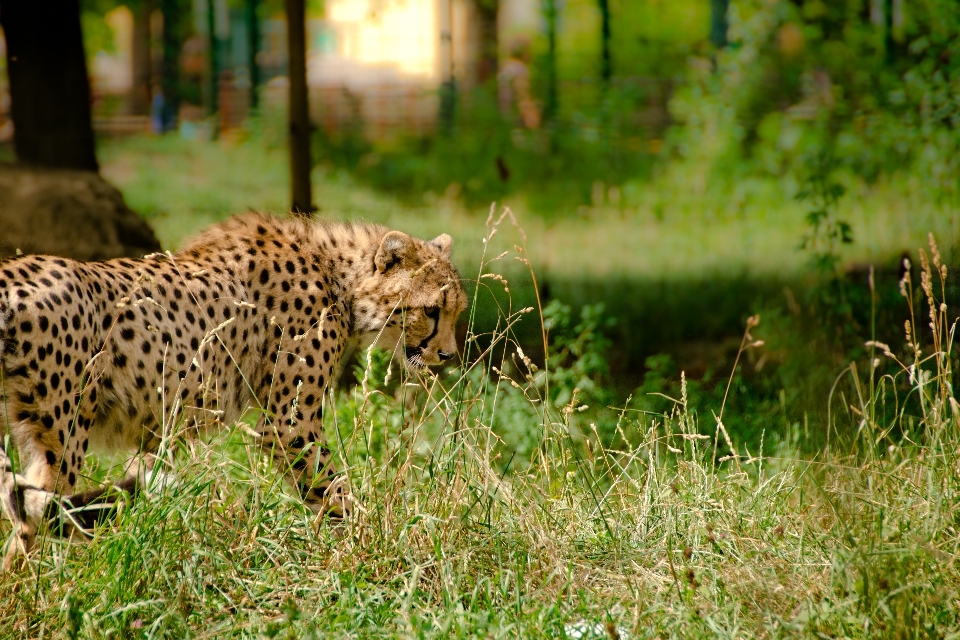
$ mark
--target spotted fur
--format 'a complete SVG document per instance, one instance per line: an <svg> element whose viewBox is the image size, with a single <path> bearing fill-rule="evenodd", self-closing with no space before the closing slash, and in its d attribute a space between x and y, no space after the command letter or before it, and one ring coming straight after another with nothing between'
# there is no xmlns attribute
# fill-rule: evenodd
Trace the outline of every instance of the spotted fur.
<svg viewBox="0 0 960 640"><path fill-rule="evenodd" d="M44 511L56 494L69 494L77 483L88 448L129 450L137 455L139 474L150 467L151 457L166 436L207 430L234 422L250 406L261 411L257 428L260 444L284 467L308 506L317 511L346 516L350 502L324 445L321 423L324 398L349 343L389 346L410 370L450 360L456 352L455 322L467 303L450 258L451 240L446 234L428 242L380 226L286 219L250 214L213 226L178 253L85 264L53 257L31 256L0 263L0 367L3 378L0 424L5 422L23 462L23 475L14 476L6 455L0 452L0 501L16 529L4 563L29 550Z"/></svg>

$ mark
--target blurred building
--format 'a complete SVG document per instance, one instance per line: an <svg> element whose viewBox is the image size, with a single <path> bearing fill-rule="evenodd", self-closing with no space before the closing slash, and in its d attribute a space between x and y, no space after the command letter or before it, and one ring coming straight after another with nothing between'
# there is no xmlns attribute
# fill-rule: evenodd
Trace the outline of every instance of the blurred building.
<svg viewBox="0 0 960 640"><path fill-rule="evenodd" d="M443 69L445 52L440 31L449 29L449 5L464 5L464 0L406 0L402 2L384 2L380 0L327 0L323 20L310 20L310 50L308 56L308 83L311 89L311 111L314 120L329 129L339 128L346 121L360 121L370 137L379 137L398 130L423 131L432 127L438 111L437 90L450 69Z"/></svg>
<svg viewBox="0 0 960 640"><path fill-rule="evenodd" d="M469 92L481 79L480 61L482 48L479 11L473 0L327 0L324 19L310 22L311 44L308 66L308 82L316 98L311 103L314 119L329 128L335 128L346 119L361 119L369 137L380 137L396 131L422 132L435 126L439 112L439 90L451 81L460 93ZM498 34L538 31L541 22L539 0L500 0Z"/></svg>
<svg viewBox="0 0 960 640"><path fill-rule="evenodd" d="M308 15L308 81L311 91L311 111L314 121L330 130L359 121L369 137L381 137L398 131L420 133L433 129L438 118L440 89L451 84L465 94L480 80L481 37L476 0L326 0L323 15ZM152 94L157 89L162 19L158 11L144 15L122 5L103 15L103 29L93 36L86 32L96 128L103 134L149 131ZM222 128L237 126L246 117L250 102L250 26L243 4L217 0L192 0L192 34L185 34L181 53L182 121L203 120L209 111L204 105L216 104ZM263 96L267 105L286 99L286 22L282 13L259 19L259 50L255 58ZM541 21L539 0L500 0L498 32L501 46L516 33L538 31ZM0 78L0 139L9 127L9 100L4 72ZM211 50L216 53L217 66L210 65ZM219 81L209 81L214 68ZM211 98L212 87L217 87L215 99Z"/></svg>

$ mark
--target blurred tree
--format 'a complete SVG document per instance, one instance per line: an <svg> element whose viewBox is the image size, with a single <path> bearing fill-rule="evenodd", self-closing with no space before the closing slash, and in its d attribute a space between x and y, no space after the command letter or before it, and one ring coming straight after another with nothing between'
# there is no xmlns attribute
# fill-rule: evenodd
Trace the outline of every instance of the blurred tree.
<svg viewBox="0 0 960 640"><path fill-rule="evenodd" d="M0 256L7 257L22 249L26 252L59 255L85 260L144 255L162 248L149 226L128 207L119 191L99 176L91 120L91 101L79 0L0 0L0 22L5 38L15 150L20 166L5 167L0 178Z"/></svg>
<svg viewBox="0 0 960 640"><path fill-rule="evenodd" d="M894 24L894 4L893 0L883 0L882 10L883 14L884 42L884 58L887 65L892 65L895 61Z"/></svg>
<svg viewBox="0 0 960 640"><path fill-rule="evenodd" d="M305 0L285 0L288 30L289 104L289 137L291 169L292 212L309 215L315 211L312 202L310 175L311 164L310 149L311 126L309 121L308 98L308 90L306 76L306 45Z"/></svg>
<svg viewBox="0 0 960 640"><path fill-rule="evenodd" d="M248 45L248 58L247 62L250 85L250 109L255 111L258 107L259 66L257 57L260 43L260 34L258 10L258 0L246 0L245 7L245 16L247 25Z"/></svg>
<svg viewBox="0 0 960 640"><path fill-rule="evenodd" d="M441 132L445 135L449 135L452 131L456 106L456 87L453 64L452 15L452 0L443 0L439 3L440 15L440 37L441 43L440 56L441 74L442 78L440 90L439 122Z"/></svg>
<svg viewBox="0 0 960 640"><path fill-rule="evenodd" d="M601 60L600 73L602 82L605 88L609 83L612 76L612 65L610 45L611 39L611 20L609 4L609 0L598 0L601 17Z"/></svg>
<svg viewBox="0 0 960 640"><path fill-rule="evenodd" d="M215 5L214 0L206 0L207 46L209 69L207 112L208 116L214 116L218 111L220 63L216 27Z"/></svg>
<svg viewBox="0 0 960 640"><path fill-rule="evenodd" d="M725 47L728 43L728 16L729 0L711 0L711 10L710 41L717 49Z"/></svg>
<svg viewBox="0 0 960 640"><path fill-rule="evenodd" d="M20 162L47 167L67 168L98 171L91 120L90 90L82 37L79 0L52 0L41 2L30 0L3 0L0 4L0 24L5 32L7 63L11 100L11 115L14 122L14 148Z"/></svg>
<svg viewBox="0 0 960 640"><path fill-rule="evenodd" d="M182 0L160 0L160 9L163 21L162 42L162 58L160 84L162 97L162 101L159 116L161 132L177 131L178 119L181 93L180 88L180 52L182 44L183 26L183 17L185 13L182 9Z"/></svg>
<svg viewBox="0 0 960 640"><path fill-rule="evenodd" d="M480 47L477 71L478 83L483 84L497 77L499 66L498 15L500 0L476 0L476 6L478 13Z"/></svg>
<svg viewBox="0 0 960 640"><path fill-rule="evenodd" d="M544 120L552 120L557 115L558 107L557 55L557 27L558 13L557 0L541 0L544 17L546 24L548 49L546 62L547 92L543 113Z"/></svg>
<svg viewBox="0 0 960 640"><path fill-rule="evenodd" d="M133 84L129 104L130 113L141 115L149 114L151 105L152 86L150 18L153 8L153 0L142 0L128 3L133 15L132 58L132 74Z"/></svg>

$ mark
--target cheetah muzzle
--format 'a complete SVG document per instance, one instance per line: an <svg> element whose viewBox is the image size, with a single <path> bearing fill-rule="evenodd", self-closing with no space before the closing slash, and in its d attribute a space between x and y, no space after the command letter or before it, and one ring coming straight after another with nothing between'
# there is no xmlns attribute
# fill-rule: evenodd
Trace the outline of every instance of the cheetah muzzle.
<svg viewBox="0 0 960 640"><path fill-rule="evenodd" d="M452 241L446 233L428 242L376 225L311 221L247 214L209 228L179 252L88 264L40 255L0 262L0 418L20 454L22 472L16 473L6 453L0 448L0 506L14 525L3 568L31 549L39 524L65 505L81 515L59 521L83 529L102 516L117 494L112 488L73 494L88 448L129 451L136 457L119 489L134 493L150 470L168 425L195 434L235 422L248 408L259 411L256 444L271 455L310 508L319 514L350 515L350 493L324 442L322 424L323 401L348 347L375 344L391 349L406 368L414 371L450 360L457 352L455 324L467 301L450 256Z"/></svg>

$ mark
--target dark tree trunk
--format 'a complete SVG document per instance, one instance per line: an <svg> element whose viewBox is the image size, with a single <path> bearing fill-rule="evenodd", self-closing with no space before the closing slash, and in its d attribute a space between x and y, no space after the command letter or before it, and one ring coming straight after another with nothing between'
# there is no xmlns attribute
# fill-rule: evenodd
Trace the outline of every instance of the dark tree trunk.
<svg viewBox="0 0 960 640"><path fill-rule="evenodd" d="M601 78L605 87L609 84L612 74L611 43L611 20L609 4L609 0L599 0L599 6L601 14L601 65L600 72Z"/></svg>
<svg viewBox="0 0 960 640"><path fill-rule="evenodd" d="M176 131L178 124L178 118L180 102L180 71L179 60L182 37L181 24L181 9L179 0L160 0L160 7L163 20L161 89L163 100L162 110L160 116L163 132Z"/></svg>
<svg viewBox="0 0 960 640"><path fill-rule="evenodd" d="M14 146L18 159L24 163L53 168L68 168L98 171L91 120L90 90L82 39L79 0L1 0L0 5L0 22L5 32L11 101L11 114L14 125Z"/></svg>
<svg viewBox="0 0 960 640"><path fill-rule="evenodd" d="M310 177L311 164L310 151L310 140L311 128L309 120L308 99L308 90L306 78L306 51L305 0L285 0L288 32L289 120L289 137L291 170L292 212L308 215L313 213Z"/></svg>
<svg viewBox="0 0 960 640"><path fill-rule="evenodd" d="M729 0L711 0L711 18L710 39L713 45L718 48L724 48L728 43L728 20L727 16L729 4Z"/></svg>
<svg viewBox="0 0 960 640"><path fill-rule="evenodd" d="M547 94L544 107L544 120L551 120L555 118L559 107L558 97L557 60L557 25L558 15L557 0L543 0L543 9L547 30L548 49L547 54Z"/></svg>
<svg viewBox="0 0 960 640"><path fill-rule="evenodd" d="M439 94L440 99L439 112L439 122L441 134L447 136L453 132L457 98L453 59L452 10L452 0L440 0L440 46L441 84Z"/></svg>
<svg viewBox="0 0 960 640"><path fill-rule="evenodd" d="M476 5L478 13L478 26L480 45L479 57L477 69L477 80L481 85L497 77L498 70L499 47L498 34L498 22L499 0L477 0Z"/></svg>
<svg viewBox="0 0 960 640"><path fill-rule="evenodd" d="M247 61L250 85L250 108L255 111L258 107L258 89L260 82L260 77L257 56L259 50L260 40L260 36L258 10L258 0L247 0L246 5L246 16L249 52Z"/></svg>
<svg viewBox="0 0 960 640"><path fill-rule="evenodd" d="M218 101L219 95L219 73L220 73L218 41L216 31L216 21L214 0L207 0L207 33L208 39L207 44L209 69L208 96L207 109L208 115L213 115L217 113L219 106Z"/></svg>
<svg viewBox="0 0 960 640"><path fill-rule="evenodd" d="M151 103L152 88L151 65L150 19L153 3L149 0L142 0L133 4L132 62L133 83L129 103L129 109L132 114L141 115L149 114Z"/></svg>
<svg viewBox="0 0 960 640"><path fill-rule="evenodd" d="M895 62L896 56L894 37L894 5L893 0L883 0L884 36L884 59L886 64L891 66Z"/></svg>

